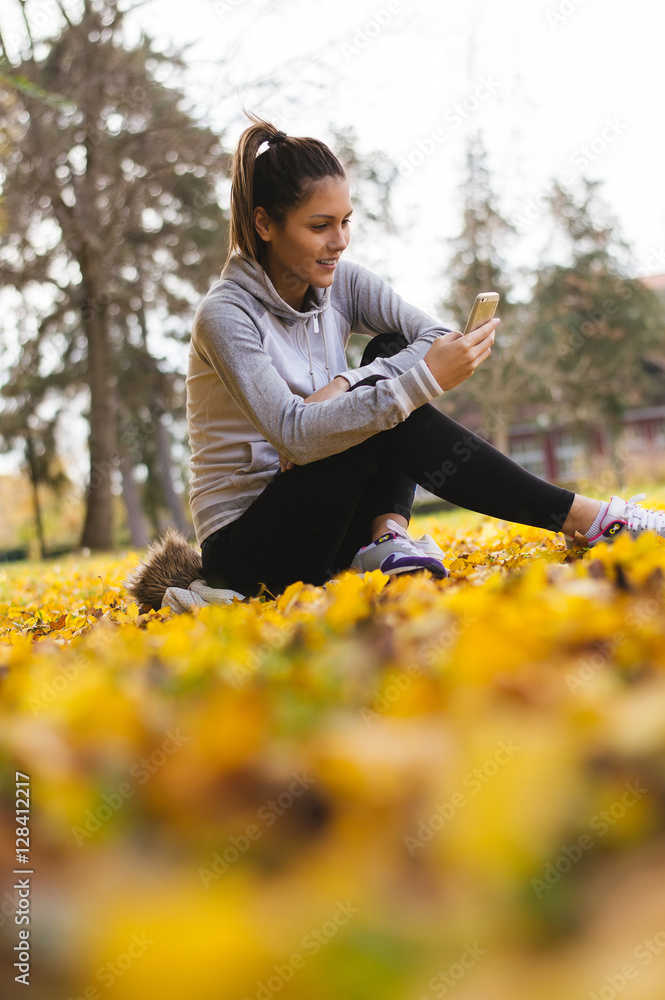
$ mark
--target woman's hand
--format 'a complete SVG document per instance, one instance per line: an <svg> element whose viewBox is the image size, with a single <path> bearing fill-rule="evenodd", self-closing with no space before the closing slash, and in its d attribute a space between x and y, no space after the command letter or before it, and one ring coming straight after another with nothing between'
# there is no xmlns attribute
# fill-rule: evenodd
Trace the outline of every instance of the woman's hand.
<svg viewBox="0 0 665 1000"><path fill-rule="evenodd" d="M435 340L424 357L434 377L444 391L451 389L472 376L476 368L490 356L495 337L495 330L501 320L494 318L475 330L465 335L458 331L442 335Z"/></svg>
<svg viewBox="0 0 665 1000"><path fill-rule="evenodd" d="M349 383L343 376L336 376L331 382L314 392L304 399L305 403L316 401L321 401L334 398L339 395L345 392L349 389ZM279 456L281 472L286 471L294 467L294 463L281 454Z"/></svg>

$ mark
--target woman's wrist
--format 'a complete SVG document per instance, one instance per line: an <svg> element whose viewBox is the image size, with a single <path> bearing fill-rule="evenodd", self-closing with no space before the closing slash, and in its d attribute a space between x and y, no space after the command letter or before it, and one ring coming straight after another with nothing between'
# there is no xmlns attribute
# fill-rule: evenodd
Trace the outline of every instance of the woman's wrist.
<svg viewBox="0 0 665 1000"><path fill-rule="evenodd" d="M336 376L333 380L305 398L304 402L319 401L323 401L334 398L346 392L349 387L348 381L342 376Z"/></svg>

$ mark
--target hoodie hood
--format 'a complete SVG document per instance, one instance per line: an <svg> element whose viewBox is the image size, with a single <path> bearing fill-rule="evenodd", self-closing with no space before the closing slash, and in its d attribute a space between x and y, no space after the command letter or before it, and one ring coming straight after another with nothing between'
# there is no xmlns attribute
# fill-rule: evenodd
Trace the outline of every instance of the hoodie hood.
<svg viewBox="0 0 665 1000"><path fill-rule="evenodd" d="M309 365L309 372L312 384L312 393L316 390L311 342L309 338L308 325L311 318L315 333L321 332L324 350L326 375L328 382L332 381L323 313L328 308L330 301L331 285L323 289L309 286L307 294L312 304L308 310L298 311L285 302L277 292L265 270L256 261L236 252L224 267L220 276L221 280L232 281L263 304L267 310L279 319L286 327L291 328L298 324L302 325L306 340Z"/></svg>
<svg viewBox="0 0 665 1000"><path fill-rule="evenodd" d="M308 310L298 311L285 302L277 292L265 270L255 261L239 253L234 253L221 272L220 279L234 282L263 304L272 314L276 316L288 327L318 315L329 307L331 286L324 288L309 287L307 295L311 305Z"/></svg>

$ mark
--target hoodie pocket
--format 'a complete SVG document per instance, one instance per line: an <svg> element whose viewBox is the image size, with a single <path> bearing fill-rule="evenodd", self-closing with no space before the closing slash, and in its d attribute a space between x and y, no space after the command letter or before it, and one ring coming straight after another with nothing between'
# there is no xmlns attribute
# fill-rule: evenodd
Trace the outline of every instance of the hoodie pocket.
<svg viewBox="0 0 665 1000"><path fill-rule="evenodd" d="M245 446L247 457L246 464L236 470L231 478L234 485L241 488L255 482L255 477L270 478L279 468L279 455L276 449L264 440L246 442Z"/></svg>

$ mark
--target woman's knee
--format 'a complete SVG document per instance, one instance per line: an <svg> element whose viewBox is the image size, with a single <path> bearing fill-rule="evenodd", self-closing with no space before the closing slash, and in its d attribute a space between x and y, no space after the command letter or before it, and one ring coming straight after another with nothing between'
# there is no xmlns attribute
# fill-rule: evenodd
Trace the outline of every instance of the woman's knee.
<svg viewBox="0 0 665 1000"><path fill-rule="evenodd" d="M405 336L398 332L387 332L389 333L378 334L372 338L366 346L361 361L361 366L369 364L378 357L392 357L409 346Z"/></svg>

